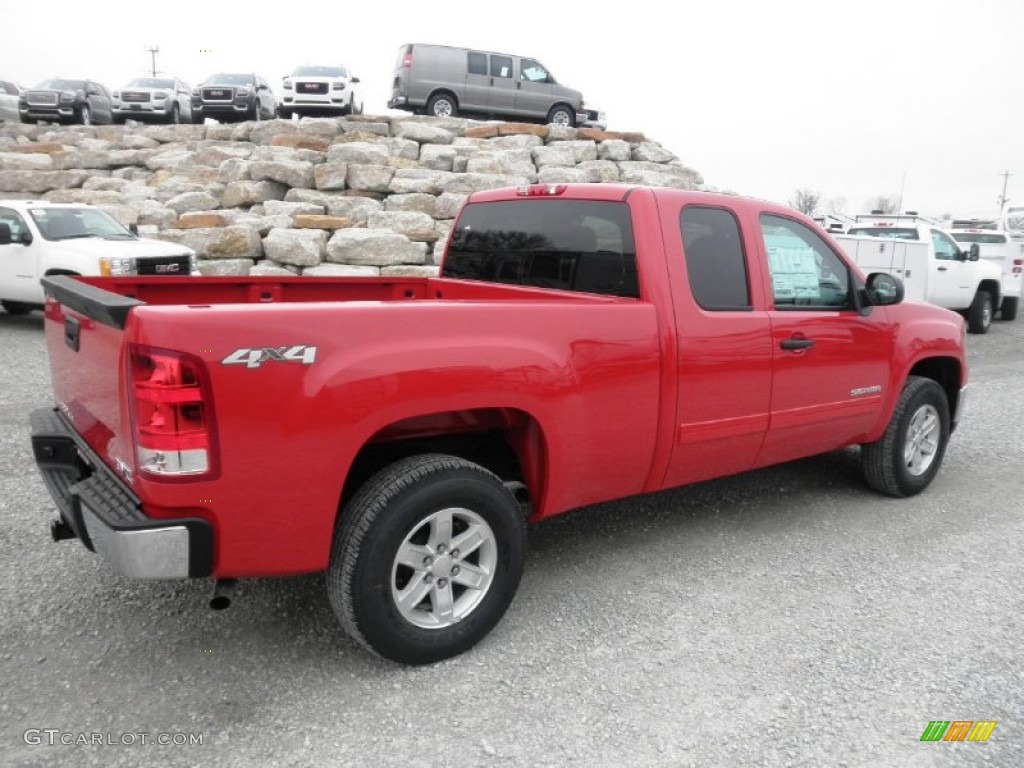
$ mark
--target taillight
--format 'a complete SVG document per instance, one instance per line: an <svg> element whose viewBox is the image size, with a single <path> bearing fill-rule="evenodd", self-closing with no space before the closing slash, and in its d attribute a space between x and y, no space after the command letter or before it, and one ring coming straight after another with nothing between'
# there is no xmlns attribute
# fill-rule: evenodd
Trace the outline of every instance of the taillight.
<svg viewBox="0 0 1024 768"><path fill-rule="evenodd" d="M517 188L517 195L531 197L554 196L562 194L568 186L564 184L537 184L535 185L521 186Z"/></svg>
<svg viewBox="0 0 1024 768"><path fill-rule="evenodd" d="M1024 259L1014 259L1013 262L1012 274L1021 274L1024 270Z"/></svg>
<svg viewBox="0 0 1024 768"><path fill-rule="evenodd" d="M211 474L215 467L215 441L212 406L209 384L204 363L192 355L131 344L129 351L130 399L138 471L152 476L168 478Z"/></svg>
<svg viewBox="0 0 1024 768"><path fill-rule="evenodd" d="M411 52L409 52L404 55L402 65L403 68L410 69L412 64L413 57Z"/></svg>

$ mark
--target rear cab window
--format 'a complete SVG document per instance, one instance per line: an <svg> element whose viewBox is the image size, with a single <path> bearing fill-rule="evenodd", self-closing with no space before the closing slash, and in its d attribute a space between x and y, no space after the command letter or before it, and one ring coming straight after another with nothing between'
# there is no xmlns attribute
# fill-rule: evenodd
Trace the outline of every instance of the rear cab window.
<svg viewBox="0 0 1024 768"><path fill-rule="evenodd" d="M680 212L680 227L691 294L701 308L711 311L750 310L751 306L746 260L739 225L733 213L725 209L702 206L687 206Z"/></svg>
<svg viewBox="0 0 1024 768"><path fill-rule="evenodd" d="M557 200L518 200L475 203L464 208L452 233L441 276L448 277L634 298L639 297L634 237L628 205L623 202Z"/></svg>

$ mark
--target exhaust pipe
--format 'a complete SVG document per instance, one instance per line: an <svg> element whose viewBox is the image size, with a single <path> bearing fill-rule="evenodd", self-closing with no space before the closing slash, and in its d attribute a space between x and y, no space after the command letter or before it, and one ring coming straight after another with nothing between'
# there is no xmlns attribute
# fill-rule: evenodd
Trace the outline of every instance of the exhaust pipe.
<svg viewBox="0 0 1024 768"><path fill-rule="evenodd" d="M213 593L209 602L209 606L211 610L219 611L227 609L231 604L236 582L236 579L217 579L214 583Z"/></svg>

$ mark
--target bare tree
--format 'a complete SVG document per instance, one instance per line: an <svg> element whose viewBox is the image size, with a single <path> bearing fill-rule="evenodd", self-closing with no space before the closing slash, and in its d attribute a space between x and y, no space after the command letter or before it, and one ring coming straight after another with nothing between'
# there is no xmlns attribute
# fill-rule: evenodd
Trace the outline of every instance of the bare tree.
<svg viewBox="0 0 1024 768"><path fill-rule="evenodd" d="M833 196L835 197L828 198L825 204L826 212L832 214L844 214L847 206L847 201L845 197L841 196Z"/></svg>
<svg viewBox="0 0 1024 768"><path fill-rule="evenodd" d="M793 197L789 202L790 207L808 216L813 216L817 211L822 201L822 196L819 192L805 188L796 189Z"/></svg>
<svg viewBox="0 0 1024 768"><path fill-rule="evenodd" d="M895 195L878 195L868 200L867 205L868 211L873 211L878 210L885 214L891 214L898 213L899 209L899 198Z"/></svg>

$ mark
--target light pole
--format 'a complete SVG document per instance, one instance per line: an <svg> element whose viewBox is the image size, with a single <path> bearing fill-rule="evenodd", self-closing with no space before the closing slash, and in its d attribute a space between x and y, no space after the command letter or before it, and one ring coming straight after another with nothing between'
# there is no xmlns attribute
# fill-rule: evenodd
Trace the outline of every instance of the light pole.
<svg viewBox="0 0 1024 768"><path fill-rule="evenodd" d="M144 49L149 52L150 52L152 65L151 68L151 76L155 78L157 73L156 64L156 55L159 51L159 46L148 46Z"/></svg>

